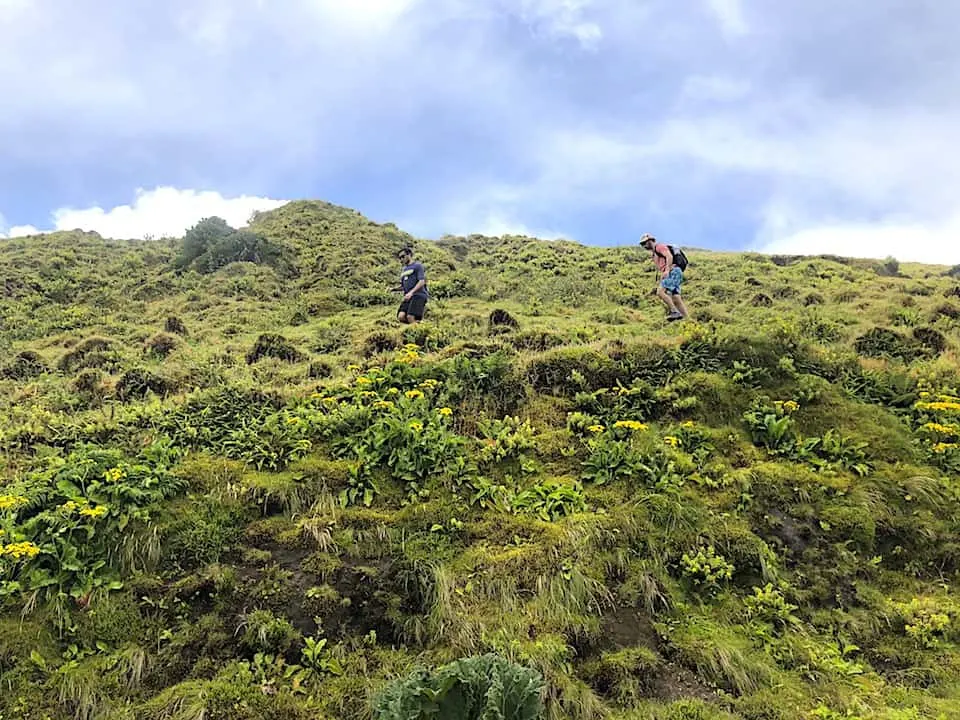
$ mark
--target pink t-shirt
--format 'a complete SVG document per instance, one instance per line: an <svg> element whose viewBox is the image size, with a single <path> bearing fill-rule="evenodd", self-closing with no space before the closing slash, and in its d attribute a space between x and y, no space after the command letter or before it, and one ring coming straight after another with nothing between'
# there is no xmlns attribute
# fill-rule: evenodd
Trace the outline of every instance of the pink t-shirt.
<svg viewBox="0 0 960 720"><path fill-rule="evenodd" d="M668 247L664 244L659 243L654 245L653 252L654 261L661 274L666 273L673 264L668 265L668 257L673 259Z"/></svg>

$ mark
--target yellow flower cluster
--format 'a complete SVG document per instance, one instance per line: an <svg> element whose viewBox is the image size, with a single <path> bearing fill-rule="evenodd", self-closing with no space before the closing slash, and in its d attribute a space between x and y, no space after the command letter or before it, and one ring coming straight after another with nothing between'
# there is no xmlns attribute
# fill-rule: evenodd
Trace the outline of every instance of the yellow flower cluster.
<svg viewBox="0 0 960 720"><path fill-rule="evenodd" d="M348 371L355 372L359 372L361 369L360 365L352 364L347 367Z"/></svg>
<svg viewBox="0 0 960 720"><path fill-rule="evenodd" d="M418 386L423 389L432 389L436 387L440 384L438 380L434 379L429 379L422 381Z"/></svg>
<svg viewBox="0 0 960 720"><path fill-rule="evenodd" d="M409 364L416 360L420 357L419 346L411 343L404 346L403 349L399 350L395 359L395 362L402 364Z"/></svg>
<svg viewBox="0 0 960 720"><path fill-rule="evenodd" d="M695 425L694 421L686 421L681 424L681 428L687 429L691 429L695 427Z"/></svg>
<svg viewBox="0 0 960 720"><path fill-rule="evenodd" d="M604 431L604 427L601 425L592 425L587 428L589 432L596 434L602 433Z"/></svg>
<svg viewBox="0 0 960 720"><path fill-rule="evenodd" d="M361 385L366 385L372 382L370 378L362 375L356 378L356 384Z"/></svg>
<svg viewBox="0 0 960 720"><path fill-rule="evenodd" d="M389 397L396 396L400 394L399 388L391 387L387 389L386 394Z"/></svg>
<svg viewBox="0 0 960 720"><path fill-rule="evenodd" d="M674 436L666 436L664 439L665 443L673 447L678 447L679 443L679 439Z"/></svg>
<svg viewBox="0 0 960 720"><path fill-rule="evenodd" d="M119 467L116 467L109 469L104 473L104 477L107 482L117 482L125 478L127 474L125 470Z"/></svg>
<svg viewBox="0 0 960 720"><path fill-rule="evenodd" d="M418 421L413 421L409 423L409 428L415 432L421 432L423 429L423 424Z"/></svg>
<svg viewBox="0 0 960 720"><path fill-rule="evenodd" d="M784 412L787 414L791 414L799 410L799 404L791 399L787 401L775 401L774 404L777 410Z"/></svg>
<svg viewBox="0 0 960 720"><path fill-rule="evenodd" d="M960 427L953 425L944 425L934 422L930 422L923 425L922 428L931 432L934 433L945 436L952 436L960 434Z"/></svg>
<svg viewBox="0 0 960 720"><path fill-rule="evenodd" d="M360 398L368 399L370 398L377 397L377 393L373 391L366 390L362 391L358 394Z"/></svg>
<svg viewBox="0 0 960 720"><path fill-rule="evenodd" d="M16 509L28 502L28 498L17 495L0 495L0 511Z"/></svg>
<svg viewBox="0 0 960 720"><path fill-rule="evenodd" d="M646 425L638 421L630 420L623 420L615 422L614 426L616 428L622 428L637 431L643 431L647 429Z"/></svg>
<svg viewBox="0 0 960 720"><path fill-rule="evenodd" d="M406 391L405 396L409 399L419 399L424 397L424 393L421 390L416 389L412 390Z"/></svg>
<svg viewBox="0 0 960 720"><path fill-rule="evenodd" d="M92 518L98 518L104 516L109 509L104 505L93 507L85 507L80 510L80 515Z"/></svg>
<svg viewBox="0 0 960 720"><path fill-rule="evenodd" d="M40 548L32 542L20 542L4 546L0 546L0 557L10 557L15 560L19 560L23 557L32 558L36 556L40 553Z"/></svg>
<svg viewBox="0 0 960 720"><path fill-rule="evenodd" d="M941 442L936 444L931 448L934 453L940 454L944 454L948 452L956 449L960 447L957 443L947 443Z"/></svg>
<svg viewBox="0 0 960 720"><path fill-rule="evenodd" d="M394 403L390 401L383 400L379 400L373 403L373 407L377 409L381 409L390 410L394 408Z"/></svg>
<svg viewBox="0 0 960 720"><path fill-rule="evenodd" d="M300 422L300 418L296 417L291 417L287 419L286 424L291 425L296 424Z"/></svg>
<svg viewBox="0 0 960 720"><path fill-rule="evenodd" d="M936 412L960 412L960 401L949 400L949 401L940 400L936 402L918 402L915 404L915 408L921 410L930 410ZM946 396L938 396L941 397L948 397Z"/></svg>
<svg viewBox="0 0 960 720"><path fill-rule="evenodd" d="M448 407L442 407L438 409L438 413L442 416L448 417L452 415L453 413L452 409Z"/></svg>

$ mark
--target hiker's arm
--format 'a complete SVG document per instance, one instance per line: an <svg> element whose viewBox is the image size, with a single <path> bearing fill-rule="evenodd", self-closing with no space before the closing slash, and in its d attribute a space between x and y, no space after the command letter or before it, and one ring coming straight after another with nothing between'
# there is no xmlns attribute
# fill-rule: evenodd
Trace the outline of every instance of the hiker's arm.
<svg viewBox="0 0 960 720"><path fill-rule="evenodd" d="M417 273L419 277L417 284L405 295L405 300L410 300L413 296L415 294L426 285L425 270L421 267Z"/></svg>

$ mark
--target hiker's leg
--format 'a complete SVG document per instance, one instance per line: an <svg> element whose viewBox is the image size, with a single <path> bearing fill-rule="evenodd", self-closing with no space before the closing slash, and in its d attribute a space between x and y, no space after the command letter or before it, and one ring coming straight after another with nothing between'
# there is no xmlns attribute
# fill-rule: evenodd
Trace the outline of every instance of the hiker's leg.
<svg viewBox="0 0 960 720"><path fill-rule="evenodd" d="M678 312L685 318L688 317L688 311L682 298L678 293L677 295L673 296L673 300Z"/></svg>
<svg viewBox="0 0 960 720"><path fill-rule="evenodd" d="M678 311L673 298L667 290L661 284L657 290L657 295L666 306L670 312L678 312Z"/></svg>
<svg viewBox="0 0 960 720"><path fill-rule="evenodd" d="M400 323L404 324L407 323L407 315L404 311L399 311L397 314L397 319Z"/></svg>

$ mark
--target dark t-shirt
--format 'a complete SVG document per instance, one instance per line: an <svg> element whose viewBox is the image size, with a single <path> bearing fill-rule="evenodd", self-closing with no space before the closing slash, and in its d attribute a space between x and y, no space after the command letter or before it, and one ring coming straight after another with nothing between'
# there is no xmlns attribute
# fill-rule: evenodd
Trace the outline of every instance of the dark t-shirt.
<svg viewBox="0 0 960 720"><path fill-rule="evenodd" d="M420 280L425 280L425 270L421 262L416 261L404 267L401 273L401 285L404 293L410 292ZM413 297L421 297L425 299L429 298L426 283L422 288L415 293Z"/></svg>

